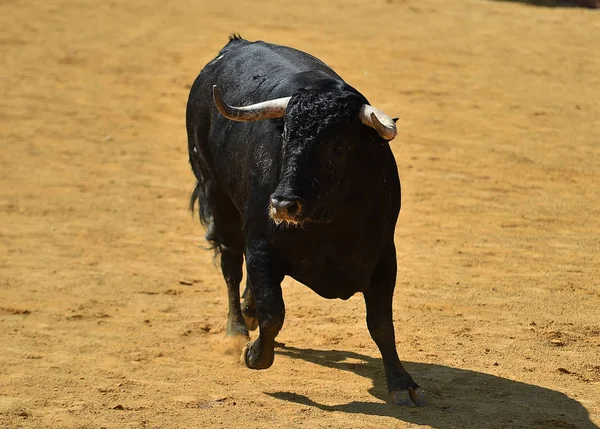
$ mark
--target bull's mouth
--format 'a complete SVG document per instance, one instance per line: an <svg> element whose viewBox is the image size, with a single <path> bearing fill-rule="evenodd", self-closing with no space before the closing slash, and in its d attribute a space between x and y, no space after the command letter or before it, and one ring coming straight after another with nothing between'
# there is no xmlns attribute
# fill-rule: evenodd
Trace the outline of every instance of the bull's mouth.
<svg viewBox="0 0 600 429"><path fill-rule="evenodd" d="M302 214L292 215L284 211L278 210L271 204L269 206L269 216L276 225L281 225L285 227L292 226L301 228L310 223L321 224L326 224L331 222L332 218L327 210L318 210L310 215L302 212Z"/></svg>

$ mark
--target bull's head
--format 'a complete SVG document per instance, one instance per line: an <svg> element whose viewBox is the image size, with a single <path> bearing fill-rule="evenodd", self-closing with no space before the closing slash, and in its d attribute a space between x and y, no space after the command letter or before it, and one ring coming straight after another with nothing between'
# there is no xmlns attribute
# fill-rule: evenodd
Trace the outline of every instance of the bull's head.
<svg viewBox="0 0 600 429"><path fill-rule="evenodd" d="M219 89L213 85L213 96L216 107L223 116L234 121L251 121L284 117L283 154L279 183L270 198L269 214L275 223L297 224L307 222L328 222L331 218L331 208L348 196L351 184L347 177L357 173L350 171L360 153L355 149L362 144L370 144L374 140L392 140L396 135L395 121L383 112L367 104L365 98L344 83L327 81L297 91L290 97L280 98L242 107L233 107L223 102ZM364 126L374 129L381 138Z"/></svg>

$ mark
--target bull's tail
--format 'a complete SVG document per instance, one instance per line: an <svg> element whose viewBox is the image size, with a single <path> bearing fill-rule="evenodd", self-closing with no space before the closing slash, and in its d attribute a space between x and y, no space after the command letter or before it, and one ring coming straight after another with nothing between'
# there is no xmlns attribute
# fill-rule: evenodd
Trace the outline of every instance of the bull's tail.
<svg viewBox="0 0 600 429"><path fill-rule="evenodd" d="M218 236L215 232L214 220L213 215L209 208L209 204L207 204L206 192L202 183L198 180L191 194L189 207L192 214L195 212L196 201L198 204L198 213L200 222L206 231L205 238L209 244L209 248L215 251L215 259L218 258L220 251L220 241Z"/></svg>

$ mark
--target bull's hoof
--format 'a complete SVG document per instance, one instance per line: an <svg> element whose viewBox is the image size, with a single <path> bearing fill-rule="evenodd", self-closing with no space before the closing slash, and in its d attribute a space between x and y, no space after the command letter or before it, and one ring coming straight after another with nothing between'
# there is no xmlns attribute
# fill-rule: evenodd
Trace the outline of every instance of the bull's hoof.
<svg viewBox="0 0 600 429"><path fill-rule="evenodd" d="M243 314L244 319L246 327L247 327L248 331L253 331L257 329L258 325L258 318L254 317L248 316L245 314Z"/></svg>
<svg viewBox="0 0 600 429"><path fill-rule="evenodd" d="M402 406L408 406L413 404L420 407L425 406L426 402L424 393L422 389L418 388L410 388L406 390L391 391L392 401L396 404Z"/></svg>
<svg viewBox="0 0 600 429"><path fill-rule="evenodd" d="M241 354L240 358L240 362L250 369L257 369L255 370L265 369L269 368L272 364L274 360L274 352L267 356L260 354L260 349L256 345L256 339L255 342L249 343L243 348Z"/></svg>

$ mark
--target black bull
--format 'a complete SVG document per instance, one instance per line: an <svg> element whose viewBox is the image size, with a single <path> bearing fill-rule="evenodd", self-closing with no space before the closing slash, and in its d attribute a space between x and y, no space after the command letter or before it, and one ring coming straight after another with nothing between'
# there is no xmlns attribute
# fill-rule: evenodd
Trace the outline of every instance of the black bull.
<svg viewBox="0 0 600 429"><path fill-rule="evenodd" d="M284 322L285 311L281 287L282 280L287 274L324 297L346 299L362 291L366 305L368 330L382 354L388 386L393 401L400 404L425 404L422 391L403 367L397 355L392 315L392 302L397 270L394 231L400 208L400 184L394 157L387 142L396 136L395 120L369 105L364 96L347 84L328 66L316 58L295 49L262 42L250 42L234 36L215 58L206 65L192 86L187 107L187 126L190 162L197 181L191 204L199 203L200 218L206 229L206 238L220 256L222 270L228 289L229 308L227 334L249 338L248 329L259 327L259 336L244 348L241 359L248 368L259 369L270 368L274 359L274 341ZM246 260L247 283L242 306L239 291L244 256Z"/></svg>

